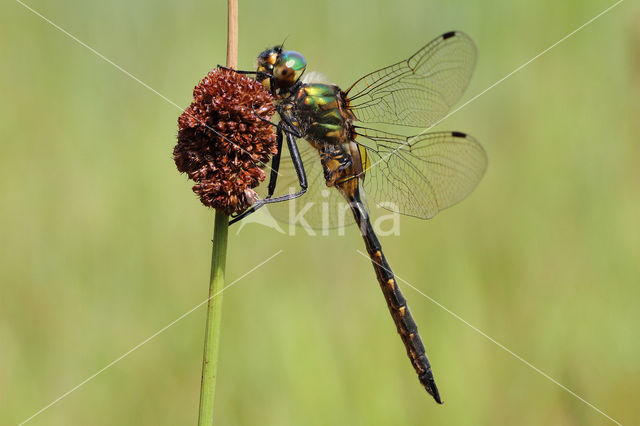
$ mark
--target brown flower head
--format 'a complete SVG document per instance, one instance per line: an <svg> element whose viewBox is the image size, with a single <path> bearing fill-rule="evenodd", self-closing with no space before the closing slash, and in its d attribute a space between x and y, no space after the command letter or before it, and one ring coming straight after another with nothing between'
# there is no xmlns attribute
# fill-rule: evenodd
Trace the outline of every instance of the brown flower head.
<svg viewBox="0 0 640 426"><path fill-rule="evenodd" d="M276 135L272 125L256 116L268 119L274 114L273 98L262 84L243 75L231 71L216 69L207 74L195 88L193 94L194 100L179 118L178 142L173 151L174 160L179 171L187 173L189 178L197 182L192 188L205 206L212 207L228 215L243 211L253 203L257 196L253 189L265 178L264 166L276 151Z"/></svg>

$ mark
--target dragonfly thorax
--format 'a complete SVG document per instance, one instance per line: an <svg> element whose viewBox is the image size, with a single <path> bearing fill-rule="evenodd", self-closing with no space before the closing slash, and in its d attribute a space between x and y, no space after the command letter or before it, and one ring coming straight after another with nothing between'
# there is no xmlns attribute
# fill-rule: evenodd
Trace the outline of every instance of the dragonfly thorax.
<svg viewBox="0 0 640 426"><path fill-rule="evenodd" d="M342 91L338 86L328 84L312 83L310 84L302 84L294 95L291 101L292 111L298 122L298 127L306 139L316 145L335 145L348 143L354 138L352 122L354 118L352 113L348 110Z"/></svg>

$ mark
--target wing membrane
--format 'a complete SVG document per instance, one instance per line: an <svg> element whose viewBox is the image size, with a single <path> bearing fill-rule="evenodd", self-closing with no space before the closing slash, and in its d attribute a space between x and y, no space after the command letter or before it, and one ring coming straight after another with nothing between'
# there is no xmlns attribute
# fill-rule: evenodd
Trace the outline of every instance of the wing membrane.
<svg viewBox="0 0 640 426"><path fill-rule="evenodd" d="M442 35L429 43L408 59L373 72L362 77L347 90L347 99L350 103L350 108L359 121L369 123L381 123L420 127L428 127L438 122L461 97L469 83L476 61L476 47L472 40L463 32L453 31Z"/></svg>
<svg viewBox="0 0 640 426"><path fill-rule="evenodd" d="M484 174L487 166L487 156L481 145L472 137L460 132L435 132L411 137L407 137L370 129L358 128L359 143L367 149L370 159L370 166L365 172L364 184L367 196L375 201L378 206L395 212L424 219L432 218L441 210L456 204L472 192Z"/></svg>

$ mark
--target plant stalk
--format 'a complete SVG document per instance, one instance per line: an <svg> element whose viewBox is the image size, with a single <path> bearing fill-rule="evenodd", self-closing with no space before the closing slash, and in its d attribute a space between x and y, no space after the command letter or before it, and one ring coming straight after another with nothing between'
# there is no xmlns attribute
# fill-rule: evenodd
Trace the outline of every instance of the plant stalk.
<svg viewBox="0 0 640 426"><path fill-rule="evenodd" d="M214 400L220 339L222 310L222 296L221 292L224 287L224 282L228 235L229 217L221 212L216 211L215 215L209 292L203 361L199 413L198 426L212 426L214 419ZM238 0L228 0L228 22L226 67L237 68L238 45Z"/></svg>
<svg viewBox="0 0 640 426"><path fill-rule="evenodd" d="M212 426L214 417L214 399L217 371L221 325L222 309L222 296L221 292L224 286L224 282L227 246L229 217L221 212L216 211L215 216L209 294L207 313L204 350L203 361L198 426Z"/></svg>

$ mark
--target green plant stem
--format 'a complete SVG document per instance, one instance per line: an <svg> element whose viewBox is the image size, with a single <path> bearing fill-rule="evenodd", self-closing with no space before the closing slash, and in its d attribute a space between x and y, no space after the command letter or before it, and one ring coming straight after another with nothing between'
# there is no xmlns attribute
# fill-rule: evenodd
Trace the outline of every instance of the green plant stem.
<svg viewBox="0 0 640 426"><path fill-rule="evenodd" d="M229 216L216 211L213 238L209 295L206 324L205 340L203 360L198 426L212 426L214 417L214 400L221 326L222 290L224 286L224 281L226 258L228 236Z"/></svg>
<svg viewBox="0 0 640 426"><path fill-rule="evenodd" d="M224 286L224 280L228 237L229 217L222 213L216 211L215 216L209 293L203 361L198 426L212 426L214 418L214 399L221 327L222 290ZM237 68L238 47L238 0L228 0L227 58L226 65L232 68Z"/></svg>

